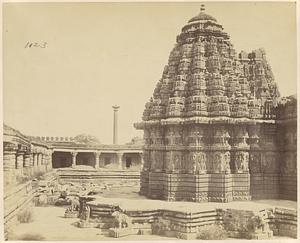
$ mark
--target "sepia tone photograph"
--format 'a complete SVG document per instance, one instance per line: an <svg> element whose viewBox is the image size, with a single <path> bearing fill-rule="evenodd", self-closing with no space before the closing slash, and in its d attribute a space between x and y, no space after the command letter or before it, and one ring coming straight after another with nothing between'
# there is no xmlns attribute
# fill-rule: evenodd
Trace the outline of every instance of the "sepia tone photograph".
<svg viewBox="0 0 300 243"><path fill-rule="evenodd" d="M297 20L295 1L263 2L204 2L6 2L2 4L3 70L3 149L2 154L3 176L3 241L113 241L234 240L282 240L297 239Z"/></svg>

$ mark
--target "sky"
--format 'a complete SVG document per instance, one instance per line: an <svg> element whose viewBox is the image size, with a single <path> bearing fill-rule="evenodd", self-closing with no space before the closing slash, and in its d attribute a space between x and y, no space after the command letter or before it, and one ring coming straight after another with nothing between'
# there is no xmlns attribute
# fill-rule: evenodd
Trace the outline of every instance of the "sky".
<svg viewBox="0 0 300 243"><path fill-rule="evenodd" d="M137 131L132 124L141 120L145 104L150 98L168 60L169 54L176 41L176 37L188 20L200 12L200 3L5 3L3 7L3 97L4 122L27 135L36 136L75 136L79 134L90 134L98 137L102 143L111 144L113 127L113 105L119 105L119 144L126 143L136 136L143 136L142 131ZM249 51L263 47L266 51L268 61L271 66L282 96L296 94L296 9L294 3L272 3L206 3L206 13L214 16L231 38L232 43L238 53L242 50ZM27 42L36 42L45 47L25 47Z"/></svg>

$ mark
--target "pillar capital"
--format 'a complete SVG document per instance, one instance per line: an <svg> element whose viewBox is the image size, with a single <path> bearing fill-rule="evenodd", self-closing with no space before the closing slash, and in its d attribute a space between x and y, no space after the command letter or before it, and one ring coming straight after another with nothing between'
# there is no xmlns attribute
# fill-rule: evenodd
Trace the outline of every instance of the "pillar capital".
<svg viewBox="0 0 300 243"><path fill-rule="evenodd" d="M100 151L96 151L92 153L97 157L99 157L100 156L102 152Z"/></svg>
<svg viewBox="0 0 300 243"><path fill-rule="evenodd" d="M71 151L71 155L74 157L76 157L78 153L77 151Z"/></svg>
<svg viewBox="0 0 300 243"><path fill-rule="evenodd" d="M122 152L117 152L116 154L118 158L123 157L124 153Z"/></svg>
<svg viewBox="0 0 300 243"><path fill-rule="evenodd" d="M17 156L24 156L26 153L23 151L17 151Z"/></svg>
<svg viewBox="0 0 300 243"><path fill-rule="evenodd" d="M113 111L119 111L117 110L121 107L117 105L115 105L111 107L115 110Z"/></svg>
<svg viewBox="0 0 300 243"><path fill-rule="evenodd" d="M25 152L24 155L25 158L30 158L32 154L31 152Z"/></svg>

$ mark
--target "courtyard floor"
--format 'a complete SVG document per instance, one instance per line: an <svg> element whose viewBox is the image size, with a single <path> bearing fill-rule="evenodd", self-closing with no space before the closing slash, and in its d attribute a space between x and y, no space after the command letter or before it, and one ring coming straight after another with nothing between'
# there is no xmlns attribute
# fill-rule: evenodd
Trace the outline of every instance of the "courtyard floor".
<svg viewBox="0 0 300 243"><path fill-rule="evenodd" d="M54 207L50 206L48 207L33 207L34 222L28 223L18 224L14 229L13 233L9 235L9 240L22 240L30 235L37 235L43 238L40 240L55 241L96 241L100 240L104 241L121 240L135 241L154 240L158 241L169 240L177 240L179 239L161 236L153 235L133 235L120 238L112 238L101 234L101 230L96 228L79 228L74 225L79 220L75 218L64 218L63 216L66 209L59 207ZM292 239L287 237L274 237L273 239L281 240L282 239Z"/></svg>
<svg viewBox="0 0 300 243"><path fill-rule="evenodd" d="M38 235L44 240L74 241L117 240L176 240L176 238L170 238L162 236L152 235L135 235L123 237L118 239L109 237L105 235L101 234L101 230L96 228L79 228L74 225L78 222L78 218L64 218L65 207L46 206L45 207L33 207L33 215L34 221L30 223L24 223L16 225L13 231L9 236L9 240L20 240L29 235ZM266 200L243 202L234 202L222 204L216 203L207 203L177 202L169 202L149 200L142 198L139 201L137 198L133 199L119 198L120 199L102 198L103 201L112 201L121 203L123 205L132 205L129 207L140 207L144 208L155 207L159 207L163 208L172 205L172 209L176 209L183 210L200 207L204 210L219 206L251 210L253 208L263 208L275 206L296 209L296 202L281 200ZM274 237L274 239L290 239L287 237Z"/></svg>
<svg viewBox="0 0 300 243"><path fill-rule="evenodd" d="M119 239L113 238L100 234L102 230L95 228L79 228L74 225L79 220L75 218L64 218L65 208L55 207L50 206L48 207L33 207L34 220L33 222L20 224L15 227L13 233L9 236L9 240L22 240L24 236L31 235L38 235L44 238L42 240L63 241L86 241L109 240L137 240L137 237L136 235L128 236ZM169 240L170 238L153 235L139 235L138 240L165 240Z"/></svg>

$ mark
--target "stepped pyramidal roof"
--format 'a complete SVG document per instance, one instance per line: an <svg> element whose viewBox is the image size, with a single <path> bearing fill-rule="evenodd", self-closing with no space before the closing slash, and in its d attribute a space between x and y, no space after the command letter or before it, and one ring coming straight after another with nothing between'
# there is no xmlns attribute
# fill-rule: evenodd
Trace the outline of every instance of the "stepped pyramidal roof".
<svg viewBox="0 0 300 243"><path fill-rule="evenodd" d="M177 37L175 46L170 54L168 62L149 102L147 102L143 115L143 120L145 121L178 117L192 117L196 116L215 117L221 116L241 118L260 119L264 118L268 119L272 116L264 117L264 111L267 103L269 108L276 106L277 99L279 96L278 88L275 82L271 68L267 61L265 51L262 49L255 50L249 53L243 51L237 55L229 36L215 18L206 13L203 6L200 13L196 16L190 19Z"/></svg>

